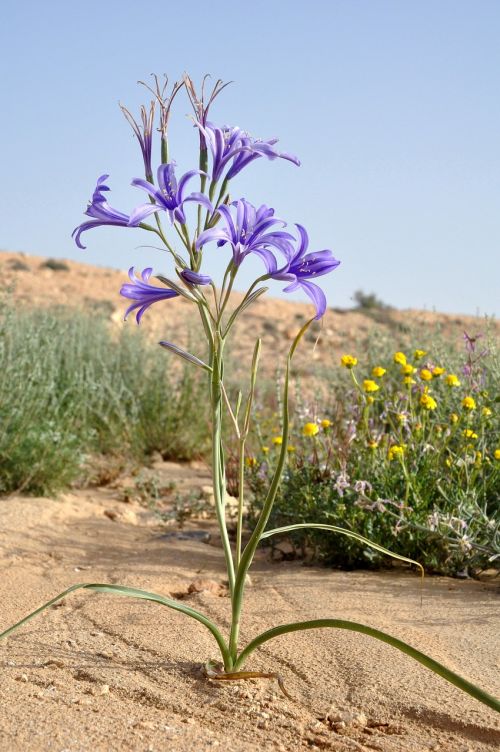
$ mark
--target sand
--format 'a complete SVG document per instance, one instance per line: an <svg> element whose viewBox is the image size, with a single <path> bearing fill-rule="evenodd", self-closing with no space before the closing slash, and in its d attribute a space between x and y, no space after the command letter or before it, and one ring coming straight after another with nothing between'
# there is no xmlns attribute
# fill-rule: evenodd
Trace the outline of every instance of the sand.
<svg viewBox="0 0 500 752"><path fill-rule="evenodd" d="M395 650L367 636L330 629L287 635L270 642L254 653L246 668L280 673L293 701L282 695L276 682L264 679L221 684L205 679L200 667L207 659L217 657L215 641L200 623L155 604L104 594L78 592L42 614L0 644L0 750L7 751L95 752L224 750L238 752L253 750L380 750L384 752L477 752L499 749L500 716ZM73 583L88 581L124 584L171 595L207 614L228 632L229 601L225 595L222 553L214 534L211 545L185 535L214 528L211 520L192 520L182 532L175 523L160 525L157 517L134 502L125 503L118 487L80 490L52 499L13 497L1 500L1 625L3 629ZM302 566L300 562L272 563L264 550L253 568L244 608L242 642L279 623L330 616L364 622L400 637L499 697L498 582L461 581L427 576L421 593L418 577L409 571L345 572ZM193 488L207 483L207 472L201 465L183 466L165 464L164 474ZM187 592L196 580L199 592Z"/></svg>

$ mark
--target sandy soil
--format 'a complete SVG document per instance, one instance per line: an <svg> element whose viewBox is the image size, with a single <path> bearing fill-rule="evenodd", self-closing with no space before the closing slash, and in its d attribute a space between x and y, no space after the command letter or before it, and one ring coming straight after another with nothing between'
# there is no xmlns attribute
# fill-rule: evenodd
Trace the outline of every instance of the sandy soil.
<svg viewBox="0 0 500 752"><path fill-rule="evenodd" d="M191 751L219 749L234 752L254 750L313 750L407 752L477 752L499 749L500 717L402 654L366 636L330 630L284 635L255 652L247 668L280 673L294 701L285 698L274 681L260 680L224 684L207 681L199 667L217 652L211 636L200 624L158 605L109 595L84 592L71 595L60 605L48 610L0 644L0 749L5 752L46 751L56 752ZM153 514L134 502L124 503L119 488L76 490L57 499L17 498L1 499L1 628L6 627L71 584L84 581L121 583L179 597L216 620L227 631L230 600L224 597L222 555L215 534L211 545L189 537L174 524L161 527ZM419 578L408 572L350 573L304 567L297 563L272 563L263 551L253 570L245 606L242 641L275 624L330 615L365 622L410 642L497 696L500 692L498 652L498 586L494 583L428 577L425 581L421 606ZM162 471L185 490L207 484L207 472L202 466L186 467L166 463ZM199 578L219 583L210 589L188 594L189 586ZM190 521L186 532L208 531L211 520Z"/></svg>

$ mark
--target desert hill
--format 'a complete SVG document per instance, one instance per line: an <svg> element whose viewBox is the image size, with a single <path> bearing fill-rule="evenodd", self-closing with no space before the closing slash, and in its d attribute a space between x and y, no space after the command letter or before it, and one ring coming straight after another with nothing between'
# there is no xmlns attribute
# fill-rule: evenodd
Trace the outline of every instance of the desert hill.
<svg viewBox="0 0 500 752"><path fill-rule="evenodd" d="M439 333L460 345L464 330L475 334L485 330L486 320L475 317L409 309L375 308L336 309L328 310L321 324L315 325L307 335L310 345L299 349L296 359L296 369L305 376L311 375L320 365L327 369L337 364L342 352L363 353L368 337L392 338L395 348L410 330L422 340L408 342L411 347L430 346L434 336ZM22 306L54 306L75 307L105 314L116 327L123 326L123 316L128 302L119 295L120 286L127 281L127 272L78 262L34 256L18 252L0 251L0 269L4 290L9 292L9 299ZM247 312L233 334L230 350L235 364L246 364L251 355L256 336L261 336L263 341L262 367L270 372L278 366L299 326L313 314L313 305L279 299L264 294ZM186 301L180 298L151 307L144 316L141 327L145 336L153 340L166 339L195 349L200 327L195 310ZM233 293L235 305L242 297L241 293ZM135 328L135 321L132 315L126 325ZM490 326L499 329L498 322L490 322Z"/></svg>

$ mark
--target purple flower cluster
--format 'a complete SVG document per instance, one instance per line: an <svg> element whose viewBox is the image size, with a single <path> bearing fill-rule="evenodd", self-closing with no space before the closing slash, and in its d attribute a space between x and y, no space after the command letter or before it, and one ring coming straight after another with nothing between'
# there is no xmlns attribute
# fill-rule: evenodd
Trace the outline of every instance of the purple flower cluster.
<svg viewBox="0 0 500 752"><path fill-rule="evenodd" d="M157 168L155 185L152 168L155 103L151 102L149 110L141 109L142 126L138 125L128 111L122 108L137 137L142 153L146 178L134 178L131 185L147 192L149 202L136 206L129 215L111 207L105 198L107 174L99 177L94 193L85 213L91 218L73 230L73 236L78 247L83 248L81 233L99 226L141 227L157 233L174 255L180 276L187 287L213 284L211 277L199 271L203 246L215 241L218 247L229 246L232 252L231 267L235 272L249 254L256 254L262 261L266 270L261 278L287 282L283 292L304 291L315 305L317 320L324 315L327 305L325 293L313 280L334 270L340 263L329 250L307 252L309 241L306 229L297 223L298 238L284 229L287 223L275 215L274 209L263 204L257 208L244 198L228 203L227 196L221 204L227 184L252 162L262 157L272 160L281 158L300 166L297 157L276 149L277 139L263 140L254 138L238 127L218 127L207 119L208 108L215 97L224 87L221 81L217 83L206 106L202 95L199 102L190 78L186 76L183 84L176 85L175 93L184 85L197 114L196 125L200 134L200 147L201 169L188 170L177 182L174 162L168 160L165 149L166 127L160 128L162 139L162 164ZM145 311L152 303L179 295L175 289L157 287L148 283L153 269L144 269L140 278L136 277L133 268L129 271L130 282L122 286L121 294L132 302L125 315L135 310L138 324ZM160 215L162 211L166 214L189 252L190 263L185 263L168 243L162 230ZM194 238L190 241L186 221L185 206L190 202L198 205L198 227ZM187 184L198 175L200 179L201 190L188 193ZM222 180L221 195L214 205L215 185ZM155 213L158 229L144 222ZM161 109L166 107L161 96L155 94ZM207 211L204 226L201 222L201 208ZM207 196L204 191L209 176L212 181ZM211 156L211 172L207 166L207 148Z"/></svg>
<svg viewBox="0 0 500 752"><path fill-rule="evenodd" d="M212 180L216 182L222 177L225 168L229 166L225 179L230 180L236 176L239 172L251 162L260 157L265 156L269 159L284 158L300 167L300 161L291 154L278 152L274 147L278 139L272 139L267 141L255 139L237 127L218 127L208 122L204 125L198 121L196 124L202 134L212 154Z"/></svg>
<svg viewBox="0 0 500 752"><path fill-rule="evenodd" d="M299 235L298 248L293 245L294 238L290 233L280 230L270 229L277 224L284 226L284 222L274 216L274 210L264 205L257 209L243 198L231 204L236 208L234 220L228 206L218 207L217 211L226 227L210 229L202 233L197 240L197 247L201 248L206 242L217 241L218 247L227 243L232 247L234 265L239 266L248 253L254 253L262 259L266 268L268 278L291 283L284 288L284 292L292 292L301 289L309 296L316 308L316 319L322 318L326 310L327 304L325 293L310 280L329 273L335 269L340 263L328 249L306 254L309 241L305 228L300 225L296 225ZM274 252L279 251L285 258L285 262L280 268Z"/></svg>

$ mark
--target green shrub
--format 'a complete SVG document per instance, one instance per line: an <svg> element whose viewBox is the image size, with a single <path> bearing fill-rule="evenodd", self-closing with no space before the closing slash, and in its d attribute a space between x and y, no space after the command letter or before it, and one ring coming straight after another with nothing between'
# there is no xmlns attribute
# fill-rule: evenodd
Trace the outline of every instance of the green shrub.
<svg viewBox="0 0 500 752"><path fill-rule="evenodd" d="M500 373L498 353L495 342L467 337L465 355L434 335L434 348L408 356L391 346L390 340L370 342L364 360L346 356L330 377L331 397L326 403L299 403L299 416L290 435L289 462L269 524L274 527L298 522L320 522L347 527L386 547L422 562L429 570L450 573L487 567L500 562L500 427L498 404ZM341 566L380 565L384 560L380 555L347 538L320 532L295 533L292 540L304 554ZM261 409L254 438L255 455L249 458L249 482L254 495L254 514L260 507L274 464L279 428Z"/></svg>
<svg viewBox="0 0 500 752"><path fill-rule="evenodd" d="M90 453L114 453L142 461L154 450L166 457L188 459L201 456L206 449L206 425L202 383L187 366L183 368L160 348L145 341L140 332L131 326L115 332L101 315L92 315L61 309L16 311L4 307L0 323L0 493L16 490L44 494L62 489L79 476L86 456Z"/></svg>

